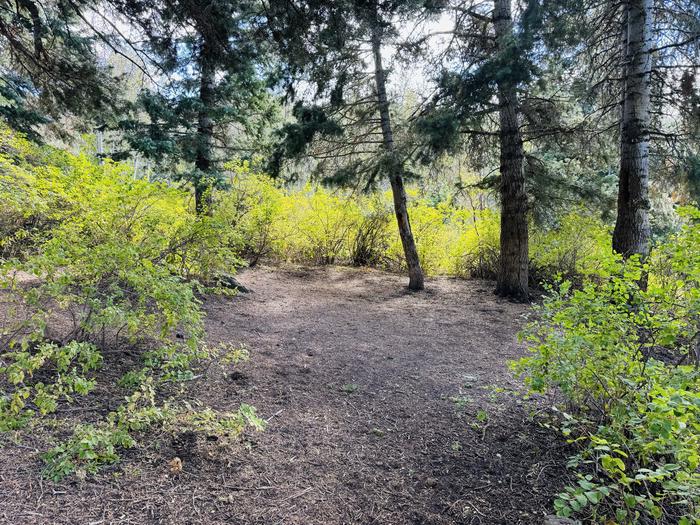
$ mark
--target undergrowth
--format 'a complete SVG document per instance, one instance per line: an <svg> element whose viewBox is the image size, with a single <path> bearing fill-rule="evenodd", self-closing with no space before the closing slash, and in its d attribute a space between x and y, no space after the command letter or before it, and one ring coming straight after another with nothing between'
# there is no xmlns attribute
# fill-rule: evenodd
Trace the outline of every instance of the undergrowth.
<svg viewBox="0 0 700 525"><path fill-rule="evenodd" d="M559 429L580 451L568 461L578 478L576 483L567 487L554 502L557 513L597 523L677 523L683 525L700 523L700 291L700 210L689 208L680 211L685 223L681 231L656 250L651 260L643 266L638 260L612 262L606 277L587 282L580 288L572 288L569 281L553 288L524 334L532 354L515 364L516 371L525 375L528 386L536 393L555 388L566 398L566 406L560 408Z"/></svg>
<svg viewBox="0 0 700 525"><path fill-rule="evenodd" d="M159 396L165 384L193 378L193 368L222 352L204 347L203 316L199 294L217 289L217 276L233 273L243 263L239 255L245 242L237 225L239 216L222 210L209 216L194 216L189 192L166 184L134 179L127 165L106 161L101 166L88 158L34 145L19 136L0 128L0 201L3 211L0 223L0 286L5 307L0 340L0 431L20 430L34 420L54 413L63 405L89 395L103 379L104 354L137 351L141 357L131 370L127 370L119 385L132 391L102 422L76 425L72 437L45 453L46 475L56 480L72 473L94 473L99 466L117 461L120 450L136 445L138 434L155 425L170 429L192 427L206 432L238 436L248 427L263 428L252 407L243 406L235 413L218 413L208 409L189 409ZM117 366L121 360L111 360L111 366Z"/></svg>
<svg viewBox="0 0 700 525"><path fill-rule="evenodd" d="M389 191L368 195L347 193L308 184L301 188L287 190L265 175L256 173L248 163L233 162L226 165L231 173L231 190L220 195L220 208L230 216L238 216L236 222L243 242L242 252L253 265L264 257L271 260L308 264L346 264L375 267L391 271L405 271L404 255L393 212L392 199ZM499 213L489 208L472 208L468 203L479 201L471 198L462 206L420 197L415 191L410 191L409 200L411 225L422 267L428 275L450 275L460 277L494 278L498 267L499 241ZM601 273L610 257L610 230L606 223L578 209L561 218L558 223L546 228L533 224L530 245L531 272L536 284L560 276L577 280Z"/></svg>

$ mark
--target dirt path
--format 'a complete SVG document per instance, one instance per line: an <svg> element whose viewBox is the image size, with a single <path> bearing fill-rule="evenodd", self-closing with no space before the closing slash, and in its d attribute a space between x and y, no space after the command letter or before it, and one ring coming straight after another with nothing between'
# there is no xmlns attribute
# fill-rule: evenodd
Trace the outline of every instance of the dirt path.
<svg viewBox="0 0 700 525"><path fill-rule="evenodd" d="M168 444L155 439L151 445L128 453L119 468L83 482L40 485L36 456L21 448L2 451L0 473L0 523L324 524L540 524L560 480L564 454L550 434L529 420L536 404L520 401L511 392L519 387L505 365L523 351L514 338L527 307L496 300L490 293L491 284L441 279L431 281L425 294L405 293L402 278L378 272L328 268L311 270L253 270L242 273L241 281L255 291L232 300L219 298L207 302L209 340L246 344L252 359L227 377L217 365L192 387L200 400L221 409L233 409L243 402L253 404L270 423L267 432L250 435L247 445L234 453L225 453L208 442L193 444L179 476L170 474L167 464L173 453Z"/></svg>

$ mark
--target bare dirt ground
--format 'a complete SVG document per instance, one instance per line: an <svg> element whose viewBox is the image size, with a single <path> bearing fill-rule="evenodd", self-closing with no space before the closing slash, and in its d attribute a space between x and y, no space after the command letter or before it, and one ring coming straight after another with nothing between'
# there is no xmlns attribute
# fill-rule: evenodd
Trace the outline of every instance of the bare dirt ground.
<svg viewBox="0 0 700 525"><path fill-rule="evenodd" d="M209 342L225 341L247 346L252 358L231 374L216 364L188 387L191 398L224 410L234 410L242 403L253 404L270 423L266 432L246 434L246 442L235 450L219 448L200 437L183 452L183 472L171 473L168 463L174 455L172 440L167 436L149 435L138 449L127 451L121 464L81 481L74 478L58 484L40 479L41 462L33 445L6 443L0 451L0 523L13 524L354 524L541 524L555 492L561 488L566 453L555 436L536 424L531 415L544 407L544 401L521 400L514 392L522 387L507 369L507 362L524 352L515 336L529 307L498 300L491 293L492 283L434 278L424 293L407 293L403 278L381 272L331 268L316 269L256 269L243 272L239 280L254 291L232 299L212 297L206 303Z"/></svg>

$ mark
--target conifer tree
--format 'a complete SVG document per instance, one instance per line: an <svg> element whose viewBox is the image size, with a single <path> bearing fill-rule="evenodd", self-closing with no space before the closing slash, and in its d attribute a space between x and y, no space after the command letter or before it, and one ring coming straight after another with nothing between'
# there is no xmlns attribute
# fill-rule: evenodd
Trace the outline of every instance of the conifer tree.
<svg viewBox="0 0 700 525"><path fill-rule="evenodd" d="M432 106L417 122L418 129L425 135L431 148L439 152L458 147L461 133L498 138L499 170L497 185L501 206L501 222L499 267L497 273L496 294L518 300L527 300L529 295L528 282L528 199L525 176L525 154L523 146L521 99L536 69L533 50L537 41L537 30L542 14L538 12L536 2L530 2L517 21L513 20L511 0L494 0L493 4L457 2L452 7L458 12L453 33L463 45L452 51L453 59L460 58L462 67L444 70L439 81L439 92ZM497 114L498 125L493 128L491 114Z"/></svg>
<svg viewBox="0 0 700 525"><path fill-rule="evenodd" d="M528 205L525 187L523 138L520 130L521 120L517 90L517 81L505 74L501 74L496 79L499 108L500 189L501 209L500 252L496 291L498 295L520 299L528 299ZM511 10L511 0L494 0L493 22L498 53L503 56L516 52L512 47L514 37Z"/></svg>
<svg viewBox="0 0 700 525"><path fill-rule="evenodd" d="M85 0L0 0L0 89L0 114L9 125L38 139L37 126L58 120L66 115L83 117L116 110L118 98L118 83L106 65L100 63L96 54L96 43L109 41L109 36L92 30L86 24L86 13L94 4Z"/></svg>
<svg viewBox="0 0 700 525"><path fill-rule="evenodd" d="M287 63L286 77L290 89L295 89L300 78L315 85L314 104L299 102L294 111L297 122L285 126L273 157L273 172L279 172L283 160L307 154L321 161L325 182L371 188L382 178L388 179L393 197L394 209L409 276L409 289L416 290L424 289L424 277L411 227L404 179L410 175L409 165L411 154L396 140L395 125L387 83L389 74L384 64L382 49L386 42L396 38L396 23L398 18L427 9L421 2L392 0L345 0L331 3L310 0L303 2L271 2L269 18L273 23L273 34ZM345 160L330 167L322 161L330 156ZM320 151L309 147L314 140L327 141Z"/></svg>
<svg viewBox="0 0 700 525"><path fill-rule="evenodd" d="M136 109L141 113L122 125L133 148L160 162L170 162L169 167L177 172L178 165L186 164L178 175L193 184L197 214L210 212L213 189L222 182L219 164L221 159L236 146L231 139L256 132L256 126L268 116L266 73L266 36L260 4L254 0L160 0L148 1L114 0L122 13L139 26L147 38L149 53L158 66L160 85L142 92Z"/></svg>

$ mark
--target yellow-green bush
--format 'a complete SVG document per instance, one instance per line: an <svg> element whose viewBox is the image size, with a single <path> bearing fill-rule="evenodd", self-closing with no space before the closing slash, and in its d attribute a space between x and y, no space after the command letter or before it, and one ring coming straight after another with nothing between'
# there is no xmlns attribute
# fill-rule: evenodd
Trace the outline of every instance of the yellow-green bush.
<svg viewBox="0 0 700 525"><path fill-rule="evenodd" d="M611 246L611 229L599 219L583 212L572 212L561 219L557 227L547 230L534 229L531 239L530 248L531 267L540 280L556 278L557 274L570 279L577 279L604 274L614 258Z"/></svg>
<svg viewBox="0 0 700 525"><path fill-rule="evenodd" d="M451 227L450 216L452 211L445 203L434 206L413 196L409 209L410 221L421 265L427 274L435 274L444 273L447 262L447 254L455 233ZM389 246L387 254L395 267L405 269L405 264L402 244L398 233L395 220L390 224L392 232L392 240Z"/></svg>
<svg viewBox="0 0 700 525"><path fill-rule="evenodd" d="M357 226L352 243L350 257L351 265L360 266L388 267L392 264L388 256L390 245L392 241L392 223L395 219L391 204L380 194L363 199L360 205L362 216Z"/></svg>
<svg viewBox="0 0 700 525"><path fill-rule="evenodd" d="M287 194L283 201L280 219L277 223L278 232L276 246L278 255L287 261L310 262L317 264L330 264L338 262L347 262L350 258L351 244L361 219L360 209L357 202L352 199L334 194L325 189L306 186L303 190Z"/></svg>
<svg viewBox="0 0 700 525"><path fill-rule="evenodd" d="M264 256L274 259L300 263L321 264L335 263L373 266L394 271L405 271L404 255L394 216L391 192L385 192L372 195L357 195L310 185L297 190L283 190L265 175L252 173L247 164L230 163L229 167L234 173L231 180L231 191L220 195L218 213L224 213L241 238L241 253L253 264ZM495 278L498 266L500 217L497 211L489 209L475 210L453 206L446 202L432 203L412 191L409 195L409 214L420 260L425 272L430 275L452 275L462 277ZM533 281L550 280L558 275L583 278L601 273L611 257L609 228L599 219L581 212L573 212L562 218L556 227L547 229L531 226L530 255Z"/></svg>
<svg viewBox="0 0 700 525"><path fill-rule="evenodd" d="M579 478L561 493L553 504L560 516L574 516L587 523L675 523L687 525L700 523L700 371L698 367L698 320L700 313L700 210L689 208L680 211L685 222L680 232L658 247L654 258L644 266L636 259L611 261L599 277L576 289L567 281L552 290L523 334L530 346L530 355L513 365L533 391L557 390L567 400L566 411L561 419L561 431L580 451L568 461ZM640 286L641 276L649 275L648 287Z"/></svg>
<svg viewBox="0 0 700 525"><path fill-rule="evenodd" d="M211 216L198 217L193 213L190 193L176 187L134 179L128 165L108 161L97 166L88 157L37 146L0 127L0 285L14 305L0 331L0 431L21 428L34 416L54 413L61 403L71 403L75 396L87 395L99 381L104 349L148 348L136 370L128 370L134 387L149 383L153 389L163 382L190 378L193 362L209 354L203 347L203 316L197 296L198 282L211 283L217 274L233 272L241 262L238 255L244 242L236 216L217 209ZM112 462L117 457L115 447L130 446L129 429L118 423L106 421L97 426L83 425L61 451L45 458L60 465L56 470L50 466L49 475L57 478L80 467ZM139 410L158 413L155 392ZM133 395L145 399L137 390Z"/></svg>
<svg viewBox="0 0 700 525"><path fill-rule="evenodd" d="M219 193L214 214L226 217L226 221L237 231L240 239L241 256L245 258L249 264L254 265L263 257L274 256L273 251L278 244L281 229L278 224L282 217L285 194L270 178L253 172L248 161L231 161L225 167L231 172L230 187L229 191Z"/></svg>
<svg viewBox="0 0 700 525"><path fill-rule="evenodd" d="M447 273L461 277L494 278L497 270L499 249L499 235L500 231L499 224L500 216L496 212L487 209L472 212L463 209L457 216L457 226L460 232L459 236L452 247L450 255L451 266L447 268Z"/></svg>

